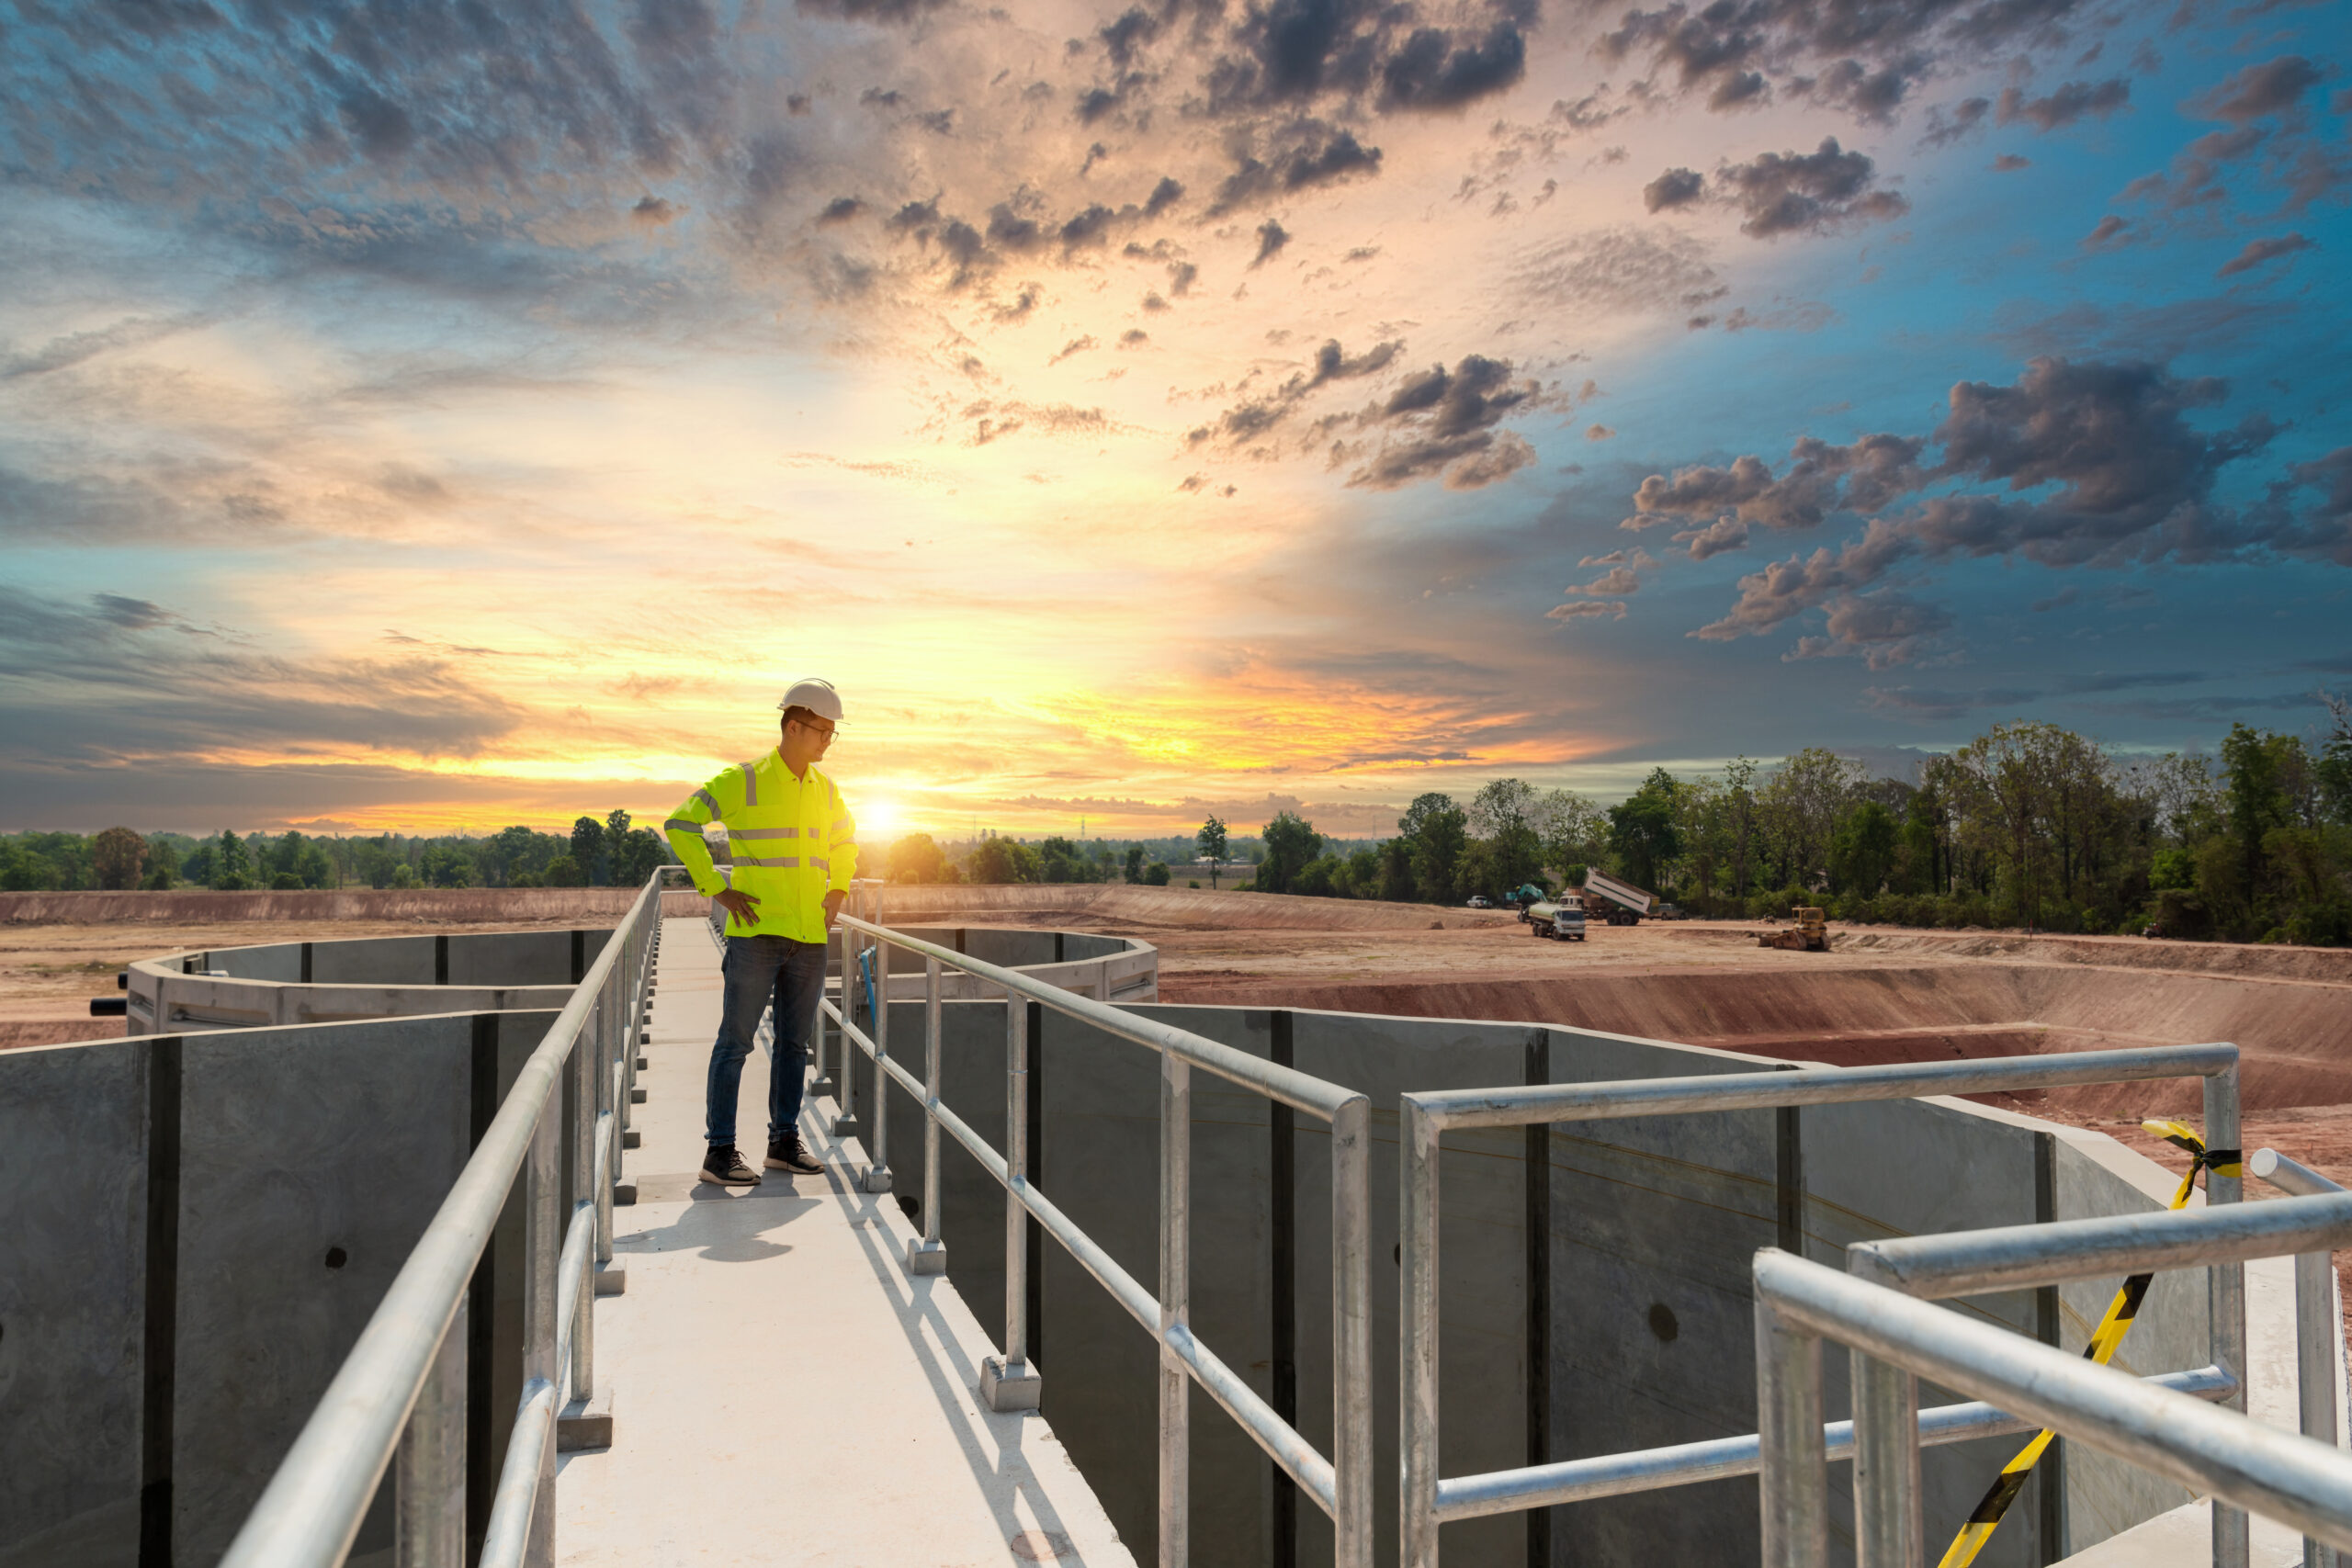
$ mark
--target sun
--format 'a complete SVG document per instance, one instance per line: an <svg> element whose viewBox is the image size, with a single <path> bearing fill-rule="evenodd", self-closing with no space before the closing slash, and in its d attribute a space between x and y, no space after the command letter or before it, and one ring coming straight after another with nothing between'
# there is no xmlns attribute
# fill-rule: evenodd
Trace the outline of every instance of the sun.
<svg viewBox="0 0 2352 1568"><path fill-rule="evenodd" d="M888 800L856 803L856 814L861 836L869 837L872 841L886 841L897 832L901 821L901 812L897 803Z"/></svg>

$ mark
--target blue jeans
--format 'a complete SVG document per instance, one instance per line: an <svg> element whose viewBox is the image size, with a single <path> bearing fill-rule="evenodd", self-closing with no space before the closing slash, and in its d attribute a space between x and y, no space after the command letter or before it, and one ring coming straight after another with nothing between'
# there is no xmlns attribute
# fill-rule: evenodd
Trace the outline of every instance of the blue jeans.
<svg viewBox="0 0 2352 1568"><path fill-rule="evenodd" d="M707 1141L713 1148L733 1145L742 1064L752 1050L762 1016L773 1002L775 1025L775 1051L771 1063L768 1135L771 1145L793 1134L803 1099L807 1044L815 1026L826 974L827 944L801 942L777 935L727 937L723 965L723 1016L710 1059L707 1087Z"/></svg>

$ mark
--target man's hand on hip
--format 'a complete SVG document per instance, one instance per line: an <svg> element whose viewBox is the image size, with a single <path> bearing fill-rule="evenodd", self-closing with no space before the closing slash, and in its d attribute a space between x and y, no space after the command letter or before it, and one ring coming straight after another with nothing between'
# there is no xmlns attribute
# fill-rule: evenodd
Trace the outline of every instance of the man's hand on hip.
<svg viewBox="0 0 2352 1568"><path fill-rule="evenodd" d="M713 896L713 901L726 909L741 922L749 925L756 922L759 899L755 897L732 888L726 888Z"/></svg>
<svg viewBox="0 0 2352 1568"><path fill-rule="evenodd" d="M826 929L831 930L836 922L845 900L845 892L837 889L829 892L824 896L823 904Z"/></svg>

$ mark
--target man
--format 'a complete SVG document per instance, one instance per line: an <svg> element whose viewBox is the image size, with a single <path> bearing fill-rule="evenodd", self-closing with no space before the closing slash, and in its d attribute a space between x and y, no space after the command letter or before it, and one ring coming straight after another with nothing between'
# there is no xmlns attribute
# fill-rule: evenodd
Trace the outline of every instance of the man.
<svg viewBox="0 0 2352 1568"><path fill-rule="evenodd" d="M665 834L699 890L727 909L722 1019L711 1055L707 1084L707 1156L700 1173L707 1181L733 1186L759 1185L763 1178L741 1157L734 1144L741 1071L763 1013L773 1002L775 1023L765 1168L808 1176L823 1168L802 1146L797 1123L803 1096L807 1043L816 1021L826 974L826 938L852 883L857 862L854 820L834 783L817 768L842 718L842 701L829 682L812 679L796 682L783 697L780 744L758 760L727 769L692 795L664 824ZM718 874L701 830L713 820L726 825L732 852L731 884Z"/></svg>

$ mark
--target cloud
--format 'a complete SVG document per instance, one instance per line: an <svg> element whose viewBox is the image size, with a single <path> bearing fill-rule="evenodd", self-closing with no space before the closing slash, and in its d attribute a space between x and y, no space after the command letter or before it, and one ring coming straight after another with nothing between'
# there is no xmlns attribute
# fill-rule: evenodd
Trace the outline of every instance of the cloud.
<svg viewBox="0 0 2352 1568"><path fill-rule="evenodd" d="M2221 403L2226 387L2212 378L2180 378L2145 363L2098 364L2039 358L2010 387L1962 381L1950 391L1948 416L1928 440L1942 446L1942 460L1930 467L1917 462L1926 442L1882 435L1855 445L1906 456L1867 471L1872 515L1858 540L1776 563L1739 580L1737 600L1725 616L1690 634L1710 640L1760 634L1800 614L1870 590L1907 561L2015 556L2051 568L2229 558L2255 549L2326 554L2330 541L2324 519L2295 521L2278 497L2266 513L2237 513L2211 503L2211 493L2222 468L2262 449L2275 430L2267 418L2253 414L2232 430L2208 434L2188 424L2186 415ZM1775 481L1759 461L1744 457L1726 469L1701 468L1644 481L1655 512L1689 513L1713 506L1755 508L1762 520L1803 525L1856 491L1831 491L1824 481L1843 477L1836 462ZM1903 494L1953 481L2045 493L2028 501L1957 491L1928 497L1896 516L1882 510Z"/></svg>
<svg viewBox="0 0 2352 1568"><path fill-rule="evenodd" d="M1590 583L1569 586L1561 590L1563 593L1609 596L1633 594L1642 586L1638 575L1627 567L1621 565L1614 567Z"/></svg>
<svg viewBox="0 0 2352 1568"><path fill-rule="evenodd" d="M1852 223L1892 220L1908 211L1908 202L1897 192L1873 189L1874 164L1865 153L1843 152L1835 138L1826 138L1812 154L1764 152L1749 163L1725 165L1713 176L1718 190L1726 190L1745 216L1740 230L1752 237L1768 239L1793 233L1826 233Z"/></svg>
<svg viewBox="0 0 2352 1568"><path fill-rule="evenodd" d="M1263 159L1245 152L1238 156L1234 169L1220 185L1206 215L1214 218L1272 199L1378 174L1381 164L1381 149L1363 146L1351 131L1333 129L1317 121L1302 120L1284 127L1278 135L1290 142Z"/></svg>
<svg viewBox="0 0 2352 1568"><path fill-rule="evenodd" d="M2226 278L2249 271L2267 262L2314 247L2313 242L2297 231L2275 238L2260 239L2249 242L2235 257L2223 265L2215 275L2217 278Z"/></svg>
<svg viewBox="0 0 2352 1568"><path fill-rule="evenodd" d="M1403 350L1401 340L1382 341L1361 354L1350 355L1336 338L1320 344L1306 367L1292 374L1278 389L1262 396L1246 399L1227 409L1213 423L1196 428L1187 435L1188 445L1196 446L1218 437L1231 445L1244 445L1266 436L1301 407L1315 392L1330 384L1372 377L1385 370Z"/></svg>
<svg viewBox="0 0 2352 1568"><path fill-rule="evenodd" d="M1704 528L1676 533L1672 536L1677 543L1687 543L1689 556L1695 560L1705 560L1716 555L1746 547L1750 538L1750 524L1736 517L1721 517Z"/></svg>
<svg viewBox="0 0 2352 1568"><path fill-rule="evenodd" d="M2029 99L2015 86L2005 88L1998 101L1996 118L2000 125L2029 122L2046 133L2073 124L2086 117L2103 119L2129 105L2130 85L2126 78L2119 77L2099 83L2067 82L2044 97Z"/></svg>
<svg viewBox="0 0 2352 1568"><path fill-rule="evenodd" d="M1623 601L1608 602L1588 600L1562 604L1545 612L1546 618L1563 622L1594 619L1623 620L1627 613L1627 606Z"/></svg>
<svg viewBox="0 0 2352 1568"><path fill-rule="evenodd" d="M1643 195L1645 209L1653 213L1678 209L1696 203L1703 197L1704 177L1693 170L1679 167L1667 170L1644 187Z"/></svg>
<svg viewBox="0 0 2352 1568"><path fill-rule="evenodd" d="M1387 399L1345 419L1347 425L1379 434L1380 445L1347 479L1351 488L1393 489L1460 463L1448 477L1449 488L1468 489L1493 482L1532 460L1532 450L1503 441L1500 459L1489 455L1498 445L1495 427L1507 418L1539 405L1544 394L1537 381L1517 378L1511 362L1474 354L1464 356L1450 372L1442 364L1407 377Z"/></svg>
<svg viewBox="0 0 2352 1568"><path fill-rule="evenodd" d="M2114 214L2109 214L2103 217L2080 243L2082 248L2088 251L2097 251L2114 248L2127 242L2125 235L2131 225L2130 220Z"/></svg>
<svg viewBox="0 0 2352 1568"><path fill-rule="evenodd" d="M1280 253L1290 241L1291 236L1277 220L1268 219L1257 231L1259 243L1257 251L1248 266L1253 270L1262 265Z"/></svg>
<svg viewBox="0 0 2352 1568"><path fill-rule="evenodd" d="M2323 79L2320 71L2303 57L2289 55L2244 67L2185 106L2200 118L2223 120L2242 124L2251 120L2283 114L2296 107L2305 94Z"/></svg>
<svg viewBox="0 0 2352 1568"><path fill-rule="evenodd" d="M1973 96L1954 104L1948 112L1941 105L1930 107L1926 130L1921 142L1922 147L1942 147L1961 141L1982 130L1994 107L1992 100L1980 96Z"/></svg>
<svg viewBox="0 0 2352 1568"><path fill-rule="evenodd" d="M1382 109L1455 110L1517 83L1524 73L1526 45L1524 34L1517 26L1500 22L1475 40L1433 26L1417 28L1382 65L1379 102Z"/></svg>
<svg viewBox="0 0 2352 1568"><path fill-rule="evenodd" d="M2003 154L1996 157L1990 168L1996 172L2016 172L2030 166L2030 160L2018 154Z"/></svg>
<svg viewBox="0 0 2352 1568"><path fill-rule="evenodd" d="M1789 471L1776 479L1762 459L1744 455L1727 468L1695 466L1679 470L1671 477L1654 474L1644 479L1634 494L1635 514L1622 525L1638 530L1679 520L1699 522L1719 518L1785 530L1815 527L1834 511L1871 512L1917 489L1927 479L1918 463L1926 443L1920 438L1871 434L1840 447L1807 436L1794 444Z"/></svg>
<svg viewBox="0 0 2352 1568"><path fill-rule="evenodd" d="M1514 292L1528 305L1556 310L1577 310L1601 316L1682 314L1724 296L1729 289L1706 259L1705 248L1687 237L1653 235L1638 230L1618 228L1552 242L1537 247L1514 266L1511 276Z"/></svg>

